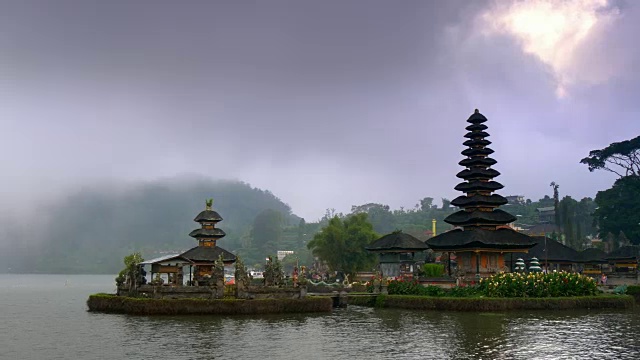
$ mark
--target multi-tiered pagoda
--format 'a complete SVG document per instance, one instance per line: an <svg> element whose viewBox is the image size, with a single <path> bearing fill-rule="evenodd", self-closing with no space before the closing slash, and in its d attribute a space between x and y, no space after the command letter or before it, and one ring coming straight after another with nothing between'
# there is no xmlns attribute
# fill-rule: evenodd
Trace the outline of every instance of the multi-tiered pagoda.
<svg viewBox="0 0 640 360"><path fill-rule="evenodd" d="M204 276L211 275L213 264L222 254L224 265L229 265L235 262L236 256L228 251L218 246L217 241L226 235L222 229L216 228L216 224L224 219L216 212L212 208L212 200L207 200L205 209L196 216L194 221L200 223L201 227L192 231L189 235L199 241L197 246L179 255L188 260L196 267L195 275L197 279Z"/></svg>
<svg viewBox="0 0 640 360"><path fill-rule="evenodd" d="M488 120L476 109L467 121L470 125L465 128L469 131L464 137L469 138L462 144L468 147L461 154L467 157L458 163L466 168L456 175L465 181L457 185L454 189L466 193L453 200L451 204L462 209L448 216L444 221L455 226L454 230L436 236L426 241L428 246L438 252L455 253L459 269L465 277L474 274L478 276L484 276L508 269L505 266L504 253L525 252L536 244L530 237L512 229L507 225L517 220L514 216L497 208L508 203L507 199L493 192L504 187L493 179L501 174L490 167L498 162L489 156L495 151L487 147L491 142L485 139L490 135L485 131L488 127L484 123Z"/></svg>

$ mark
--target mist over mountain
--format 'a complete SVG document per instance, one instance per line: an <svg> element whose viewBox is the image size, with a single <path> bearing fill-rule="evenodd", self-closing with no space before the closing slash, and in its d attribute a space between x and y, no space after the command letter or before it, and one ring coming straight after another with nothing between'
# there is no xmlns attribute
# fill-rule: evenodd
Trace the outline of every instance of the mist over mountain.
<svg viewBox="0 0 640 360"><path fill-rule="evenodd" d="M291 213L290 207L270 192L256 188L240 181L224 180L172 178L143 183L100 185L80 189L48 204L37 204L25 215L21 215L22 221L12 221L5 217L1 224L0 241L0 272L28 273L115 273L120 270L123 257L133 251L141 251L146 258L150 258L189 249L197 244L196 240L189 237L189 232L200 225L192 220L203 209L207 198L214 198L214 208L224 219L218 226L228 234L218 243L221 247L233 251L239 247L241 236L249 232L253 221L260 212L269 209L275 210L281 213L285 225L298 223L299 218Z"/></svg>

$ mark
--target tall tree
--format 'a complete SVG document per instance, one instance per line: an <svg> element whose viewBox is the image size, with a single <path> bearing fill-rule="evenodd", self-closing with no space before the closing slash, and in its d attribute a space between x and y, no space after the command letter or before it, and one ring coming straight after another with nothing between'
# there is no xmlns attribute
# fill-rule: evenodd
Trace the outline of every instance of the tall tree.
<svg viewBox="0 0 640 360"><path fill-rule="evenodd" d="M610 189L598 192L596 196L595 201L598 207L595 211L594 216L596 218L599 229L600 235L603 236L608 233L618 233L621 231L635 244L640 244L640 176L626 176L617 180Z"/></svg>
<svg viewBox="0 0 640 360"><path fill-rule="evenodd" d="M451 200L450 202L450 200L446 198L442 198L442 209L446 211L450 209Z"/></svg>
<svg viewBox="0 0 640 360"><path fill-rule="evenodd" d="M581 163L588 165L590 171L601 169L614 173L621 177L626 176L640 176L640 135L630 140L619 142L615 142L604 148L599 150L592 150L587 157L582 159Z"/></svg>
<svg viewBox="0 0 640 360"><path fill-rule="evenodd" d="M376 232L383 234L389 233L396 229L395 219L394 214L390 210L390 206L376 203L370 203L358 206L352 206L352 214L368 213L368 218ZM400 214L405 214L404 210L397 213Z"/></svg>
<svg viewBox="0 0 640 360"><path fill-rule="evenodd" d="M422 211L427 211L431 209L432 208L433 200L435 200L431 197L426 197L420 200L420 207Z"/></svg>
<svg viewBox="0 0 640 360"><path fill-rule="evenodd" d="M304 236L306 235L306 222L304 218L301 218L300 220L297 228L296 241L297 248L299 249L303 247Z"/></svg>
<svg viewBox="0 0 640 360"><path fill-rule="evenodd" d="M358 271L371 268L375 263L375 256L367 252L364 248L378 237L368 219L366 213L357 213L342 219L336 216L329 221L328 225L319 232L314 237L307 245L314 255L325 261L331 270L344 272L353 275Z"/></svg>
<svg viewBox="0 0 640 360"><path fill-rule="evenodd" d="M555 216L555 222L557 226L561 226L561 217L559 213L559 190L558 192L559 185L552 181L550 185L553 189L554 208Z"/></svg>
<svg viewBox="0 0 640 360"><path fill-rule="evenodd" d="M619 247L631 245L631 243L623 231L620 231L620 232L617 239Z"/></svg>

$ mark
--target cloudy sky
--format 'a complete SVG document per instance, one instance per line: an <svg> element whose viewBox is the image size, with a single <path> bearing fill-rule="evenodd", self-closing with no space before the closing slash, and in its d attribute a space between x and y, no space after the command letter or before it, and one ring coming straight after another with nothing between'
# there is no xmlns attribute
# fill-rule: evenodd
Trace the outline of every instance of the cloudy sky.
<svg viewBox="0 0 640 360"><path fill-rule="evenodd" d="M590 173L579 161L591 150L640 135L640 2L607 0L527 1L376 1L372 0L286 1L178 1L0 0L0 153L2 206L13 206L96 182L149 180L192 174L238 179L271 191L292 206L294 212L310 220L318 219L327 207L347 212L352 205L372 202L411 207L423 196L454 198L466 118L478 107L487 117L504 195L519 194L535 199L551 192L549 182L559 182L561 195L593 196L616 179L607 173Z"/></svg>

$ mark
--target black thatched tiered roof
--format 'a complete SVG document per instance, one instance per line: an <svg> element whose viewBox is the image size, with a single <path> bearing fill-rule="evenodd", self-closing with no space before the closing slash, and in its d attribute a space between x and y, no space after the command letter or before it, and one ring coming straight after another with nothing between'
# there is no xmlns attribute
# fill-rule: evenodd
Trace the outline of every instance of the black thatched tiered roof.
<svg viewBox="0 0 640 360"><path fill-rule="evenodd" d="M492 193L504 187L493 179L501 174L497 170L490 168L498 162L488 156L495 152L487 146L492 143L484 138L490 136L484 123L488 120L476 109L466 122L470 124L466 128L469 132L463 136L468 139L463 144L469 147L461 152L466 158L458 163L466 168L455 175L465 181L457 185L455 189L466 194L454 199L451 204L463 209L448 216L444 221L448 223L462 228L438 235L428 240L427 245L435 250L449 250L475 248L524 249L530 248L536 244L530 237L509 229L504 226L515 221L516 217L504 211L496 208L509 202L505 197Z"/></svg>
<svg viewBox="0 0 640 360"><path fill-rule="evenodd" d="M480 228L472 228L470 229L455 229L439 235L427 240L427 245L435 251L453 251L462 249L477 248L500 249L528 249L534 244L528 236L518 232L509 228L501 228L494 230L488 230Z"/></svg>
<svg viewBox="0 0 640 360"><path fill-rule="evenodd" d="M410 252L423 251L428 248L426 244L413 236L399 231L397 231L386 235L377 240L365 248L366 250L374 252Z"/></svg>
<svg viewBox="0 0 640 360"><path fill-rule="evenodd" d="M214 240L219 239L227 235L225 233L222 229L215 228L215 224L223 220L221 216L215 211L211 209L212 199L211 202L207 202L205 210L199 213L193 220L201 224L201 228L191 231L189 235L190 236L199 240Z"/></svg>
<svg viewBox="0 0 640 360"><path fill-rule="evenodd" d="M458 163L467 168L456 175L466 181L456 186L457 189L465 193L465 195L458 197L450 203L463 209L446 218L445 222L458 226L485 226L492 227L507 224L516 220L514 216L495 208L508 203L507 199L500 195L490 193L504 186L492 179L499 176L499 172L490 167L498 162L488 156L494 151L486 147L490 142L484 139L490 135L485 131L489 128L484 124L487 120L477 109L466 121L472 124L465 128L470 131L464 136L469 139L464 144L470 147L461 152L467 157Z"/></svg>
<svg viewBox="0 0 640 360"><path fill-rule="evenodd" d="M236 260L236 256L230 252L217 246L215 247L197 246L181 254L182 257L194 262L206 262L208 263L216 261L221 254L223 257L223 262L233 262Z"/></svg>
<svg viewBox="0 0 640 360"><path fill-rule="evenodd" d="M196 229L190 232L189 236L195 238L199 241L199 245L179 255L195 263L201 262L210 263L216 261L222 254L224 262L235 262L236 256L230 252L217 246L217 240L225 236L225 232L221 229L215 227L217 222L222 221L222 217L215 211L211 208L213 200L208 200L204 211L200 212L193 220L201 224L201 228Z"/></svg>
<svg viewBox="0 0 640 360"><path fill-rule="evenodd" d="M207 222L214 222L216 223L221 221L224 219L215 211L214 211L210 208L206 208L206 209L199 213L194 219L195 222L200 222L198 223Z"/></svg>

